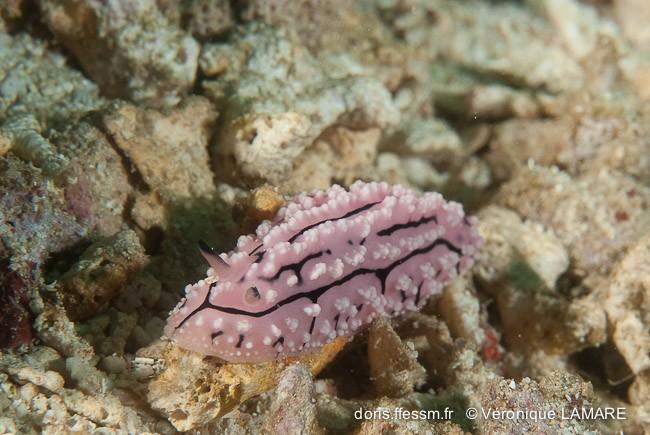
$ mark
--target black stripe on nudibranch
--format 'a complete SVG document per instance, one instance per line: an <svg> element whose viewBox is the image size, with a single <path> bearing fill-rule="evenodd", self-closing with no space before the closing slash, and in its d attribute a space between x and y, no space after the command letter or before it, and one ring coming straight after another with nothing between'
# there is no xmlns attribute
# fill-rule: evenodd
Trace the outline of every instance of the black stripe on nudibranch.
<svg viewBox="0 0 650 435"><path fill-rule="evenodd" d="M404 257L381 269L373 269L363 268L357 269L342 278L330 283L314 289L294 294L280 301L274 306L262 311L252 312L232 307L223 307L209 303L209 293L208 291L202 304L180 322L175 329L179 328L189 319L199 312L205 309L213 309L224 313L254 317L262 317L271 313L282 307L302 298L307 298L315 304L321 296L329 290L344 284L358 276L369 274L374 274L381 282L383 292L385 285L385 281L392 270L415 256L424 254L429 252L438 246L444 246L451 251L461 256L461 250L444 238L438 238L430 244L426 246L412 251ZM419 301L419 291L416 297L416 301Z"/></svg>
<svg viewBox="0 0 650 435"><path fill-rule="evenodd" d="M355 215L367 210L383 201L378 201L376 202L370 203L353 210L352 210L344 215L336 218L330 218L307 226L303 228L297 233L291 237L288 241L289 243L293 243L298 237L306 232L311 229L324 223L336 221L348 218Z"/></svg>
<svg viewBox="0 0 650 435"><path fill-rule="evenodd" d="M308 226L302 229L297 233L292 236L288 241L289 243L293 243L299 236L303 234L307 231L315 227L327 222L332 222L348 218L362 212L367 210L383 201L378 201L373 203L367 204L351 211L342 216L336 218L326 219ZM253 263L260 263L263 259L267 251L255 252L259 249L263 247L263 243L258 245L247 255L256 257ZM365 241L365 237L361 242L362 246ZM301 277L299 276L299 282L301 281ZM351 244L353 242L347 241Z"/></svg>
<svg viewBox="0 0 650 435"><path fill-rule="evenodd" d="M438 224L436 216L431 216L429 217L424 217L416 221L410 221L406 223L402 223L393 225L385 229L378 231L376 235L383 236L387 236L399 230L409 228L416 228L422 225L433 221Z"/></svg>
<svg viewBox="0 0 650 435"><path fill-rule="evenodd" d="M199 312L206 308L209 308L213 305L209 301L210 295L212 288L216 286L216 282L211 283L203 301L200 306L195 309L176 326L175 329L179 328L188 320L194 315Z"/></svg>
<svg viewBox="0 0 650 435"><path fill-rule="evenodd" d="M309 328L309 334L312 334L313 330L315 325L316 317L313 317Z"/></svg>
<svg viewBox="0 0 650 435"><path fill-rule="evenodd" d="M211 340L213 340L218 337L222 335L223 335L224 332L222 331L216 331L211 334Z"/></svg>
<svg viewBox="0 0 650 435"><path fill-rule="evenodd" d="M378 269L375 273L376 277L379 279L381 286L381 292L382 296L384 294L386 289L385 286L386 280L392 269L385 268L383 269ZM400 262L398 265L401 264Z"/></svg>
<svg viewBox="0 0 650 435"><path fill-rule="evenodd" d="M422 289L423 282L418 286L417 291L414 302L415 306L417 306L419 302L421 291L421 287Z"/></svg>
<svg viewBox="0 0 650 435"><path fill-rule="evenodd" d="M242 334L240 334L239 337L237 344L235 346L236 348L240 348L244 340L244 335Z"/></svg>
<svg viewBox="0 0 650 435"><path fill-rule="evenodd" d="M328 250L315 253L308 255L302 259L298 262L282 266L273 276L269 277L258 277L261 279L267 281L274 281L278 279L282 273L288 270L292 270L296 274L299 285L303 281L301 273L303 268L307 261L323 256L325 254L331 254L331 252L328 248Z"/></svg>

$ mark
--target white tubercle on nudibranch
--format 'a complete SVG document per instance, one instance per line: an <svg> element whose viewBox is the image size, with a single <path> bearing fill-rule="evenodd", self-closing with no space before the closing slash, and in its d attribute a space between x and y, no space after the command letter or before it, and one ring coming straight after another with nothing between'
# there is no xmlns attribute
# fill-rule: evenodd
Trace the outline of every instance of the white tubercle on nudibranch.
<svg viewBox="0 0 650 435"><path fill-rule="evenodd" d="M439 193L418 193L402 186L357 181L347 191L336 184L326 190L297 195L280 210L274 220L261 223L254 234L240 237L233 253L219 255L202 242L200 248L210 265L207 278L186 289L186 295L170 315L164 332L181 347L234 362L259 362L296 354L322 346L339 336L350 335L378 316L396 316L422 307L428 297L441 291L443 285L470 267L481 243L473 217L466 218L460 204L445 201Z"/></svg>

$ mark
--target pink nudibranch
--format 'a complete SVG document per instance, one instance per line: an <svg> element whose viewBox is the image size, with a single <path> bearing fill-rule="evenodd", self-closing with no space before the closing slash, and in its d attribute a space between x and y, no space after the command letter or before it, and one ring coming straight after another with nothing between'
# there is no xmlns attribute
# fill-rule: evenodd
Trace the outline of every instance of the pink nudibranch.
<svg viewBox="0 0 650 435"><path fill-rule="evenodd" d="M394 316L421 308L428 297L441 291L443 285L470 267L481 244L474 217L466 218L460 204L446 201L437 192L420 194L403 186L357 181L347 191L336 184L327 190L298 195L279 210L274 220L261 222L255 234L240 236L235 251L219 256L203 243L200 249L211 265L207 278L186 287L186 295L170 315L164 332L181 347L234 362L261 362L318 348L340 336L351 335L378 316Z"/></svg>

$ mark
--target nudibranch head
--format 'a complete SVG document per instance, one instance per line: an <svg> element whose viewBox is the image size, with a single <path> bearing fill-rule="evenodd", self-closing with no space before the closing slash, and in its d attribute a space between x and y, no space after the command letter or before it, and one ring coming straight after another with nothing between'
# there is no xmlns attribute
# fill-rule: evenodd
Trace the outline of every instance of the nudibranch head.
<svg viewBox="0 0 650 435"><path fill-rule="evenodd" d="M396 316L406 311L419 309L430 295L440 292L444 284L470 267L481 243L473 218L466 218L460 204L445 201L438 193L421 194L399 185L355 182L348 191L336 185L326 190L299 195L284 206L272 221L264 221L253 234L240 237L235 251L219 256L203 243L199 247L210 264L207 278L186 287L186 295L170 315L164 332L181 347L234 362L260 362L320 347L339 336L351 335L378 316Z"/></svg>

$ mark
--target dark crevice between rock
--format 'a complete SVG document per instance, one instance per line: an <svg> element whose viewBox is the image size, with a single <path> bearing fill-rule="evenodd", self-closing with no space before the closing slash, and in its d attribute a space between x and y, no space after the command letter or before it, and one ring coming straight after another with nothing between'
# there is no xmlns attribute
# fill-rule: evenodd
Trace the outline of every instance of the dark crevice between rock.
<svg viewBox="0 0 650 435"><path fill-rule="evenodd" d="M63 250L50 254L42 267L43 278L45 283L50 284L60 279L79 259L79 258L83 253L92 243L88 240L84 239Z"/></svg>
<svg viewBox="0 0 650 435"><path fill-rule="evenodd" d="M9 34L14 34L22 32L28 33L32 37L50 43L55 40L53 35L48 28L42 21L39 7L36 0L25 0L18 3L18 10L13 10L11 6L7 6L6 12L13 12L14 14L8 16L4 14L0 19L5 19L5 25Z"/></svg>
<svg viewBox="0 0 650 435"><path fill-rule="evenodd" d="M233 20L235 25L245 24L245 21L243 17L249 2L245 0L229 0L231 13Z"/></svg>
<svg viewBox="0 0 650 435"><path fill-rule="evenodd" d="M607 343L597 347L590 347L575 353L569 357L569 361L576 369L580 376L590 381L596 390L601 390L606 391L624 401L628 401L627 392L635 377L623 357L612 344Z"/></svg>
<svg viewBox="0 0 650 435"><path fill-rule="evenodd" d="M590 288L583 284L583 276L579 275L574 272L575 268L571 264L566 271L558 277L555 283L555 289L561 294L568 299L576 299L587 295L592 292Z"/></svg>
<svg viewBox="0 0 650 435"><path fill-rule="evenodd" d="M319 373L316 379L334 379L337 386L337 397L341 399L348 399L367 398L368 390L367 386L371 384L367 350L368 331L364 330L354 336L350 343L344 348L324 370Z"/></svg>
<svg viewBox="0 0 650 435"><path fill-rule="evenodd" d="M165 239L165 232L162 227L158 226L153 226L145 231L144 230L144 235L143 246L147 254L151 256L155 256L162 255L163 251L162 246Z"/></svg>

